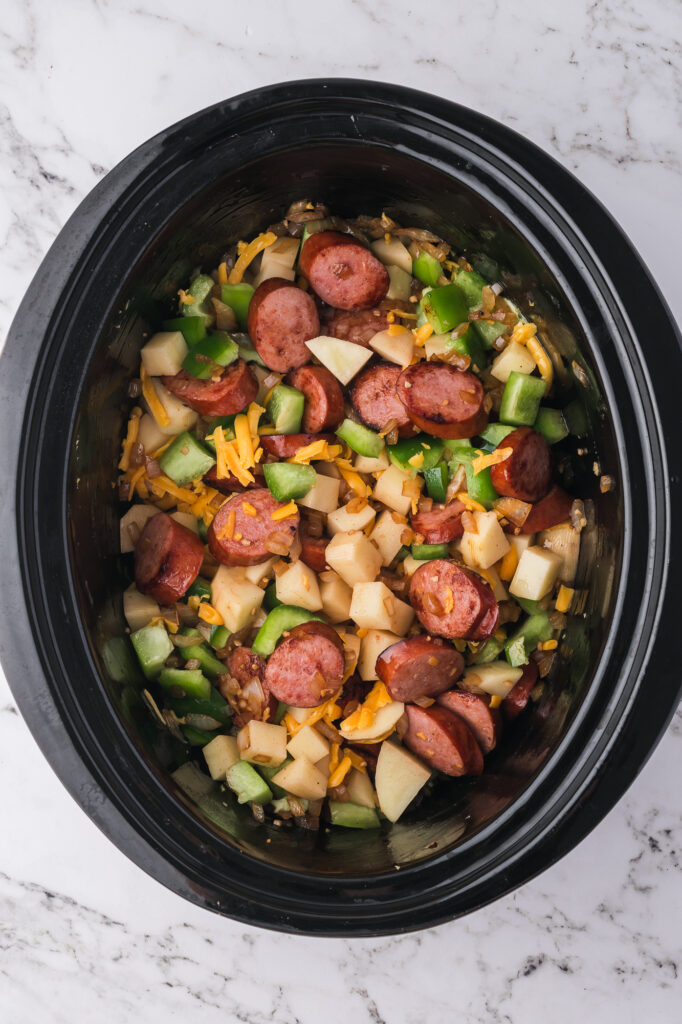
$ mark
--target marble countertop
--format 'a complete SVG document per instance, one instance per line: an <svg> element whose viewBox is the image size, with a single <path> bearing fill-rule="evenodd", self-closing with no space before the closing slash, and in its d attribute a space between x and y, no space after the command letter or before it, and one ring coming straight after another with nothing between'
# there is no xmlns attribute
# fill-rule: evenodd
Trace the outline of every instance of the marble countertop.
<svg viewBox="0 0 682 1024"><path fill-rule="evenodd" d="M161 1021L338 1022L409 1024L454 1018L484 1024L592 1021L668 1024L680 1016L682 958L681 799L682 716L679 712L653 756L623 800L575 851L524 888L463 920L403 938L356 941L287 939L220 919L189 905L143 874L104 838L67 795L32 741L0 674L0 951L0 1019L15 1023L109 1021L154 1024ZM426 7L401 0L347 0L322 6L306 0L223 5L208 2L93 0L5 0L0 21L0 340L4 340L13 312L49 244L82 197L126 153L163 127L226 96L277 80L325 76L363 77L408 84L479 109L530 137L578 175L610 209L638 247L676 314L682 320L678 248L682 230L682 8L677 0L572 0L533 0L506 6L495 0L433 0Z"/></svg>

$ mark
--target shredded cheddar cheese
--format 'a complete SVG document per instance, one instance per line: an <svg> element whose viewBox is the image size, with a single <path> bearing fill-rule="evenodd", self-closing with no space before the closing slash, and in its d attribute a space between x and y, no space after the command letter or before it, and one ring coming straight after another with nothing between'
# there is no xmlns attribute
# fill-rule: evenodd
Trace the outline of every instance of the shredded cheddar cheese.
<svg viewBox="0 0 682 1024"><path fill-rule="evenodd" d="M424 461L424 452L422 451L416 453L408 459L408 463L415 468L422 468Z"/></svg>
<svg viewBox="0 0 682 1024"><path fill-rule="evenodd" d="M570 605L575 593L575 590L562 584L560 587L555 604L555 609L562 614L568 612Z"/></svg>
<svg viewBox="0 0 682 1024"><path fill-rule="evenodd" d="M239 459L243 467L247 469L255 465L253 444L252 437L247 416L243 413L236 416L234 423L234 428Z"/></svg>
<svg viewBox="0 0 682 1024"><path fill-rule="evenodd" d="M507 460L513 453L513 447L506 447L504 448L499 448L489 454L480 454L472 460L472 467L474 475L477 475L485 469L503 462Z"/></svg>
<svg viewBox="0 0 682 1024"><path fill-rule="evenodd" d="M233 284L241 283L245 271L249 265L261 251L274 243L277 237L273 232L266 232L259 235L245 246L240 252L234 267L230 273L228 279L228 283Z"/></svg>
<svg viewBox="0 0 682 1024"><path fill-rule="evenodd" d="M331 789L340 785L352 766L351 759L346 753L335 770L330 776L328 783L328 788Z"/></svg>
<svg viewBox="0 0 682 1024"><path fill-rule="evenodd" d="M345 751L345 755L349 757L351 762L352 767L361 772L366 773L367 763L356 751L349 749Z"/></svg>
<svg viewBox="0 0 682 1024"><path fill-rule="evenodd" d="M519 559L517 551L513 545L509 549L502 559L499 568L499 576L504 581L508 581L512 579L517 567Z"/></svg>
<svg viewBox="0 0 682 1024"><path fill-rule="evenodd" d="M494 709L499 707L502 702L503 698L499 695L492 695L490 698L489 707Z"/></svg>
<svg viewBox="0 0 682 1024"><path fill-rule="evenodd" d="M265 412L265 409L256 402L252 402L248 407L246 415L247 417L249 430L253 438L257 441L258 433L258 426L260 418Z"/></svg>
<svg viewBox="0 0 682 1024"><path fill-rule="evenodd" d="M552 364L543 347L537 339L533 337L527 341L526 346L535 361L541 376L547 386L547 390L552 385L553 379L553 369Z"/></svg>
<svg viewBox="0 0 682 1024"><path fill-rule="evenodd" d="M558 645L558 641L554 638L542 642L540 646L541 650L546 651L551 651L556 649Z"/></svg>
<svg viewBox="0 0 682 1024"><path fill-rule="evenodd" d="M224 619L216 609L206 601L205 601L200 604L197 614L199 618L212 625L224 625Z"/></svg>
<svg viewBox="0 0 682 1024"><path fill-rule="evenodd" d="M232 539L234 535L236 515L235 509L233 507L228 513L224 526L218 531L218 539Z"/></svg>
<svg viewBox="0 0 682 1024"><path fill-rule="evenodd" d="M485 512L486 510L484 506L470 497L467 492L458 492L455 497L466 506L464 507L469 511L476 511Z"/></svg>
<svg viewBox="0 0 682 1024"><path fill-rule="evenodd" d="M122 447L122 454L118 466L119 469L125 472L129 469L130 459L133 445L136 443L139 429L139 423L142 411L139 407L135 407L132 411L128 422L126 435Z"/></svg>
<svg viewBox="0 0 682 1024"><path fill-rule="evenodd" d="M195 298L188 292L183 289L178 289L179 302L181 306L186 305L191 305L195 303Z"/></svg>
<svg viewBox="0 0 682 1024"><path fill-rule="evenodd" d="M408 333L408 329L403 325L399 324L391 323L387 330L388 335L392 337L401 335L402 334Z"/></svg>
<svg viewBox="0 0 682 1024"><path fill-rule="evenodd" d="M222 285L223 284L227 284L228 282L227 264L224 261L219 264L218 271L218 283Z"/></svg>
<svg viewBox="0 0 682 1024"><path fill-rule="evenodd" d="M145 475L146 471L145 465L143 464L133 471L129 480L129 497L131 501L134 496L136 488L141 498L148 497L148 491L143 479Z"/></svg>
<svg viewBox="0 0 682 1024"><path fill-rule="evenodd" d="M256 508L252 504L248 502L243 502L241 506L242 512L247 515L253 517L257 517L258 513Z"/></svg>
<svg viewBox="0 0 682 1024"><path fill-rule="evenodd" d="M413 330L413 333L415 341L415 345L419 347L423 347L425 343L431 336L434 332L433 326L429 323L425 323L420 327Z"/></svg>
<svg viewBox="0 0 682 1024"><path fill-rule="evenodd" d="M329 444L329 442L321 439L313 442L298 449L292 457L286 461L298 464L309 464L312 460L319 461L334 461L341 453L342 449L340 445Z"/></svg>
<svg viewBox="0 0 682 1024"><path fill-rule="evenodd" d="M280 521L289 517L297 514L298 509L295 501L292 500L286 504L271 513L271 519L274 521Z"/></svg>
<svg viewBox="0 0 682 1024"><path fill-rule="evenodd" d="M143 363L140 369L140 374L142 390L142 394L151 412L159 427L163 428L170 426L170 418L163 404L157 394L152 380L148 375Z"/></svg>
<svg viewBox="0 0 682 1024"><path fill-rule="evenodd" d="M343 721L342 726L343 732L352 732L362 728L368 728L373 724L376 712L382 707L393 702L383 681L378 681L367 696L362 704Z"/></svg>

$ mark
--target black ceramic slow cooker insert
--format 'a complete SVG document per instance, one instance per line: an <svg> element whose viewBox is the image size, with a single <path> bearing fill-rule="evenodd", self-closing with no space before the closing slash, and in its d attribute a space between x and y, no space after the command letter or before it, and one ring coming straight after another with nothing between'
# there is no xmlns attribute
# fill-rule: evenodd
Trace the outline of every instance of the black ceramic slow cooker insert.
<svg viewBox="0 0 682 1024"><path fill-rule="evenodd" d="M83 202L49 251L16 316L0 366L1 479L17 483L0 508L3 566L0 630L3 663L17 702L43 752L75 799L118 847L155 878L197 904L250 923L293 932L359 935L399 932L440 922L485 904L537 874L575 845L618 800L650 754L676 706L681 679L669 651L680 608L680 474L674 444L679 431L680 340L659 292L626 237L594 198L566 171L525 139L473 111L400 87L360 81L314 80L263 88L213 106L162 132L119 164ZM136 373L143 337L165 317L194 266L214 267L227 242L254 235L301 196L322 200L340 216L386 211L404 224L429 227L460 251L479 253L507 269L511 295L526 314L540 315L568 370L583 378L575 392L584 425L574 443L575 492L593 502L594 520L583 537L579 585L589 591L583 615L571 617L562 646L561 668L536 704L507 733L480 778L446 787L395 825L371 832L336 829L316 834L263 827L203 785L180 785L166 772L163 745L139 719L136 696L119 658L125 628L120 597L129 573L118 553L119 506L115 484L120 438L129 412L128 381ZM601 493L599 474L611 475L614 489Z"/></svg>

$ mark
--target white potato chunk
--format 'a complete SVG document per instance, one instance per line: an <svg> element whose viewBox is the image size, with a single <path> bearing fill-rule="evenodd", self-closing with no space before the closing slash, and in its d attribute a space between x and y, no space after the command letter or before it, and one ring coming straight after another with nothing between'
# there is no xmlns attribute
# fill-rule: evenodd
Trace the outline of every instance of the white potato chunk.
<svg viewBox="0 0 682 1024"><path fill-rule="evenodd" d="M344 726L344 720L339 725L339 729L343 737L352 742L373 742L393 730L404 712L404 703L396 701L391 702L377 709L372 724L365 727L352 729Z"/></svg>
<svg viewBox="0 0 682 1024"><path fill-rule="evenodd" d="M406 577L410 578L419 567L425 564L425 560L417 560L409 553L402 562L403 570Z"/></svg>
<svg viewBox="0 0 682 1024"><path fill-rule="evenodd" d="M159 510L154 506L141 504L137 504L130 507L120 521L120 545L121 553L130 553L134 550L140 535L149 519L158 514Z"/></svg>
<svg viewBox="0 0 682 1024"><path fill-rule="evenodd" d="M272 577L274 565L278 560L278 556L273 556L265 561L254 565L243 567L243 571L244 577L252 583L262 586L265 583Z"/></svg>
<svg viewBox="0 0 682 1024"><path fill-rule="evenodd" d="M232 736L218 735L203 747L202 751L212 780L225 780L227 772L232 766L240 760L238 744L236 738Z"/></svg>
<svg viewBox="0 0 682 1024"><path fill-rule="evenodd" d="M535 541L535 534L529 535L519 534L521 535L514 535L510 534L508 537L510 544L515 550L518 558L520 558L522 553L529 547L534 545Z"/></svg>
<svg viewBox="0 0 682 1024"><path fill-rule="evenodd" d="M385 630L401 636L405 635L414 618L414 611L411 605L398 599L383 582L358 582L354 587L350 613L351 619L361 628Z"/></svg>
<svg viewBox="0 0 682 1024"><path fill-rule="evenodd" d="M159 430L167 437L176 435L190 429L197 422L198 414L170 393L157 378L150 378L158 399L163 406L169 419L169 423L164 425L157 423Z"/></svg>
<svg viewBox="0 0 682 1024"><path fill-rule="evenodd" d="M199 530L197 517L189 513L179 512L173 512L170 517L183 526L198 534Z"/></svg>
<svg viewBox="0 0 682 1024"><path fill-rule="evenodd" d="M375 807L377 803L377 797L373 786L366 772L362 772L353 767L344 780L344 784L348 793L349 801L355 804L371 808Z"/></svg>
<svg viewBox="0 0 682 1024"><path fill-rule="evenodd" d="M392 237L387 241L385 238L379 238L371 243L371 249L380 261L387 267L394 266L398 267L411 277L412 273L412 257L406 246L398 238Z"/></svg>
<svg viewBox="0 0 682 1024"><path fill-rule="evenodd" d="M466 690L482 690L488 694L504 698L523 674L523 669L519 667L511 667L504 659L486 664L469 668L458 683L459 687Z"/></svg>
<svg viewBox="0 0 682 1024"><path fill-rule="evenodd" d="M183 361L188 353L188 348L183 335L180 331L158 332L142 348L140 354L142 363L149 376L158 377L166 375L173 376L181 370Z"/></svg>
<svg viewBox="0 0 682 1024"><path fill-rule="evenodd" d="M317 799L325 797L327 786L327 777L307 756L303 755L287 765L273 777L272 782L293 795L307 799Z"/></svg>
<svg viewBox="0 0 682 1024"><path fill-rule="evenodd" d="M303 498L297 499L298 503L303 506L324 513L330 513L337 509L339 502L340 479L316 472L316 479L312 487Z"/></svg>
<svg viewBox="0 0 682 1024"><path fill-rule="evenodd" d="M388 468L389 464L388 456L384 448L376 458L369 457L356 454L353 465L356 470L363 473L370 473L379 472Z"/></svg>
<svg viewBox="0 0 682 1024"><path fill-rule="evenodd" d="M551 591L558 577L563 564L562 557L549 550L535 546L528 548L522 553L515 573L509 587L509 592L514 596L534 600L539 600Z"/></svg>
<svg viewBox="0 0 682 1024"><path fill-rule="evenodd" d="M360 652L361 640L355 633L349 633L340 634L344 647L344 661L345 659L343 681L345 682L355 671L357 666Z"/></svg>
<svg viewBox="0 0 682 1024"><path fill-rule="evenodd" d="M381 567L381 556L377 548L361 531L336 534L327 545L326 558L328 565L351 587L361 583L373 581L378 574Z"/></svg>
<svg viewBox="0 0 682 1024"><path fill-rule="evenodd" d="M330 754L330 746L328 741L312 726L305 724L287 744L287 751L294 759L305 755L314 765Z"/></svg>
<svg viewBox="0 0 682 1024"><path fill-rule="evenodd" d="M406 527L406 523L399 521L398 514L385 509L379 516L370 535L370 540L376 544L382 557L382 563L385 567L390 564L398 553L402 546L401 536Z"/></svg>
<svg viewBox="0 0 682 1024"><path fill-rule="evenodd" d="M370 341L370 347L386 360L405 367L410 364L414 349L414 341L411 331L404 329L397 333L392 333L389 329L377 333Z"/></svg>
<svg viewBox="0 0 682 1024"><path fill-rule="evenodd" d="M400 268L395 266L389 266L387 269L389 277L389 288L386 295L386 299L406 302L409 300L411 289L411 275Z"/></svg>
<svg viewBox="0 0 682 1024"><path fill-rule="evenodd" d="M372 351L361 346L341 339L324 336L320 336L305 343L310 351L343 385L347 385L372 356Z"/></svg>
<svg viewBox="0 0 682 1024"><path fill-rule="evenodd" d="M276 277L291 281L295 281L295 265L300 243L299 239L285 236L279 238L263 251L261 265L254 283L254 287L258 287L263 281Z"/></svg>
<svg viewBox="0 0 682 1024"><path fill-rule="evenodd" d="M431 359L435 357L445 356L448 352L447 344L451 338L451 333L433 334L425 341L424 350L427 359Z"/></svg>
<svg viewBox="0 0 682 1024"><path fill-rule="evenodd" d="M364 530L374 519L376 515L375 509L368 503L357 512L349 512L346 506L341 506L327 516L327 525L329 533L333 536L338 533Z"/></svg>
<svg viewBox="0 0 682 1024"><path fill-rule="evenodd" d="M384 741L381 746L378 757L375 778L376 793L381 811L391 823L397 821L414 798L430 778L431 772L420 760L404 748L392 742Z"/></svg>
<svg viewBox="0 0 682 1024"><path fill-rule="evenodd" d="M291 706L287 706L287 713L291 715L294 719L296 721L303 724L311 714L311 708L299 708Z"/></svg>
<svg viewBox="0 0 682 1024"><path fill-rule="evenodd" d="M377 679L376 664L377 659L382 652L399 641L401 637L389 631L377 629L369 629L361 639L360 655L357 668L360 678L364 681L369 681Z"/></svg>
<svg viewBox="0 0 682 1024"><path fill-rule="evenodd" d="M320 583L320 592L322 603L322 609L329 622L333 624L345 621L349 618L352 595L352 589L335 573L333 579Z"/></svg>
<svg viewBox="0 0 682 1024"><path fill-rule="evenodd" d="M283 604L300 606L310 611L317 611L322 609L322 602L317 577L314 571L300 559L292 564L282 573L276 577L276 596Z"/></svg>
<svg viewBox="0 0 682 1024"><path fill-rule="evenodd" d="M477 529L477 533L464 531L460 544L460 549L463 560L469 566L487 569L505 555L510 546L509 542L494 512L482 512L478 511L473 513Z"/></svg>
<svg viewBox="0 0 682 1024"><path fill-rule="evenodd" d="M531 374L535 368L535 361L526 347L512 340L505 348L493 361L490 372L499 381L506 383L511 372L515 371L525 374Z"/></svg>
<svg viewBox="0 0 682 1024"><path fill-rule="evenodd" d="M168 442L168 436L162 432L153 416L149 413L144 413L140 419L137 438L137 442L142 445L147 455L150 455Z"/></svg>
<svg viewBox="0 0 682 1024"><path fill-rule="evenodd" d="M508 596L506 588L500 577L498 572L495 566L491 566L486 570L481 570L481 575L485 578L492 588L495 599L498 603L507 600Z"/></svg>
<svg viewBox="0 0 682 1024"><path fill-rule="evenodd" d="M211 603L222 617L225 625L230 632L236 632L253 623L264 598L264 590L246 579L240 568L221 565L211 583Z"/></svg>
<svg viewBox="0 0 682 1024"><path fill-rule="evenodd" d="M285 726L261 721L253 719L240 730L237 737L237 743L241 759L249 762L276 767L285 761L287 754L287 731Z"/></svg>
<svg viewBox="0 0 682 1024"><path fill-rule="evenodd" d="M160 616L160 606L151 597L141 594L133 584L123 592L123 606L124 616L132 633L144 627L153 619Z"/></svg>
<svg viewBox="0 0 682 1024"><path fill-rule="evenodd" d="M414 480L410 474L403 471L394 465L390 465L379 477L373 491L373 498L402 515L407 515L411 507L411 498L403 493L403 488L406 483L410 483ZM417 478L420 482L422 478Z"/></svg>
<svg viewBox="0 0 682 1024"><path fill-rule="evenodd" d="M574 581L578 564L580 549L580 533L574 530L569 523L562 523L541 532L538 536L538 545L555 553L561 558L562 562L559 572L559 580L563 583L570 586Z"/></svg>

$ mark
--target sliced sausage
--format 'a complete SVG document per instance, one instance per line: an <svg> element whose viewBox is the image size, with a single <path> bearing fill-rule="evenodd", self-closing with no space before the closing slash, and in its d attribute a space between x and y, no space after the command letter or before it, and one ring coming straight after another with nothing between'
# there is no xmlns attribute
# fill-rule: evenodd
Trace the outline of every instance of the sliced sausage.
<svg viewBox="0 0 682 1024"><path fill-rule="evenodd" d="M420 634L399 641L383 651L376 660L376 674L385 684L391 697L398 701L411 702L423 697L433 697L450 688L463 672L464 658L449 642L424 634Z"/></svg>
<svg viewBox="0 0 682 1024"><path fill-rule="evenodd" d="M387 270L371 251L350 236L331 231L312 234L302 246L299 262L300 270L308 280L313 290L323 301L336 308L346 310L366 309L382 301L388 292L390 281Z"/></svg>
<svg viewBox="0 0 682 1024"><path fill-rule="evenodd" d="M530 534L542 531L550 528L568 520L573 502L572 498L555 484L543 499L534 503L528 516L521 527L521 533Z"/></svg>
<svg viewBox="0 0 682 1024"><path fill-rule="evenodd" d="M299 523L298 513L274 521L271 515L286 504L275 500L267 488L261 488L245 494L238 494L224 502L216 514L208 530L208 545L215 558L224 565L243 566L256 564L266 561L273 554L285 554L295 540Z"/></svg>
<svg viewBox="0 0 682 1024"><path fill-rule="evenodd" d="M247 484L242 484L237 478L230 474L226 477L218 478L216 465L214 466L203 476L203 482L224 494L231 494L248 490L262 488L264 484L262 471L258 466L253 469L255 479Z"/></svg>
<svg viewBox="0 0 682 1024"><path fill-rule="evenodd" d="M397 393L411 420L422 430L435 436L449 439L468 438L481 432L487 426L488 414L485 404L485 395L482 384L474 374L459 370L447 363L433 361L414 364L402 371L397 384Z"/></svg>
<svg viewBox="0 0 682 1024"><path fill-rule="evenodd" d="M327 336L334 337L367 347L375 334L387 330L390 325L387 315L390 303L386 303L386 308L378 308L351 311L328 309L323 312L321 331ZM401 304L393 303L396 308Z"/></svg>
<svg viewBox="0 0 682 1024"><path fill-rule="evenodd" d="M474 572L449 560L443 559L434 559L419 567L412 576L410 587L410 600L420 621L428 632L448 638L479 640L492 634L497 627L499 619L499 609L490 585Z"/></svg>
<svg viewBox="0 0 682 1024"><path fill-rule="evenodd" d="M224 369L220 377L216 380L209 379L205 380L194 378L182 369L174 376L165 376L161 378L164 386L174 395L188 406L204 416L211 417L225 416L240 412L255 400L258 390L258 382L252 371L243 359L239 359Z"/></svg>
<svg viewBox="0 0 682 1024"><path fill-rule="evenodd" d="M311 621L295 627L279 645L268 659L265 672L265 681L269 690L278 700L295 707L316 707L331 697L341 687L345 662L342 643L335 630L325 623Z"/></svg>
<svg viewBox="0 0 682 1024"><path fill-rule="evenodd" d="M418 513L409 517L413 531L424 537L424 543L430 544L449 543L462 536L464 528L460 519L466 508L462 502L454 500L444 505L434 505L430 511Z"/></svg>
<svg viewBox="0 0 682 1024"><path fill-rule="evenodd" d="M307 365L294 370L287 378L287 383L292 387L302 392L305 398L305 404L302 422L302 431L312 433L333 430L344 419L344 400L340 384L330 371L323 366Z"/></svg>
<svg viewBox="0 0 682 1024"><path fill-rule="evenodd" d="M510 721L515 719L525 708L528 702L530 695L538 680L538 666L532 658L524 668L522 675L502 702L501 707L504 717Z"/></svg>
<svg viewBox="0 0 682 1024"><path fill-rule="evenodd" d="M486 698L473 693L453 689L438 696L437 703L460 717L468 726L472 732L484 755L488 754L495 747L501 731L501 717L499 711L490 707Z"/></svg>
<svg viewBox="0 0 682 1024"><path fill-rule="evenodd" d="M367 368L357 377L351 387L350 396L353 407L364 424L371 429L377 431L383 430L387 423L392 420L396 421L400 437L413 436L416 431L403 405L398 397L396 388L401 372L400 367L395 364L385 363L378 363Z"/></svg>
<svg viewBox="0 0 682 1024"><path fill-rule="evenodd" d="M528 502L537 502L546 495L551 483L551 455L549 446L543 437L530 427L522 426L513 431L502 440L496 450L511 448L512 452L504 461L492 466L490 470L492 484L499 494L505 496Z"/></svg>
<svg viewBox="0 0 682 1024"><path fill-rule="evenodd" d="M318 574L326 570L326 550L329 540L327 537L312 537L303 530L300 531L301 549L300 559Z"/></svg>
<svg viewBox="0 0 682 1024"><path fill-rule="evenodd" d="M227 675L218 677L218 689L233 708L233 721L240 728L253 719L272 721L277 710L278 702L270 693L264 681L265 661L258 655L253 653L250 648L242 646L233 649L227 657ZM234 680L238 683L239 689L235 691Z"/></svg>
<svg viewBox="0 0 682 1024"><path fill-rule="evenodd" d="M269 368L278 372L285 372L302 365L310 360L310 352L304 343L320 335L319 317L313 297L294 284L284 279L275 277L267 280L258 286L250 302L247 321L248 332L258 353Z"/></svg>
<svg viewBox="0 0 682 1024"><path fill-rule="evenodd" d="M135 547L134 564L137 589L155 600L161 605L169 605L179 600L198 576L204 557L204 548L201 540L195 532L180 524L165 513L160 512L148 520Z"/></svg>
<svg viewBox="0 0 682 1024"><path fill-rule="evenodd" d="M437 705L424 709L408 703L406 710L408 721L408 729L403 738L403 744L430 767L450 776L479 775L483 769L483 756L480 748L469 728L462 719L445 708Z"/></svg>
<svg viewBox="0 0 682 1024"><path fill-rule="evenodd" d="M293 456L299 448L304 447L318 440L325 440L332 444L337 440L333 434L315 433L300 433L298 434L282 434L264 435L260 436L260 442L265 452L281 459L289 458Z"/></svg>

